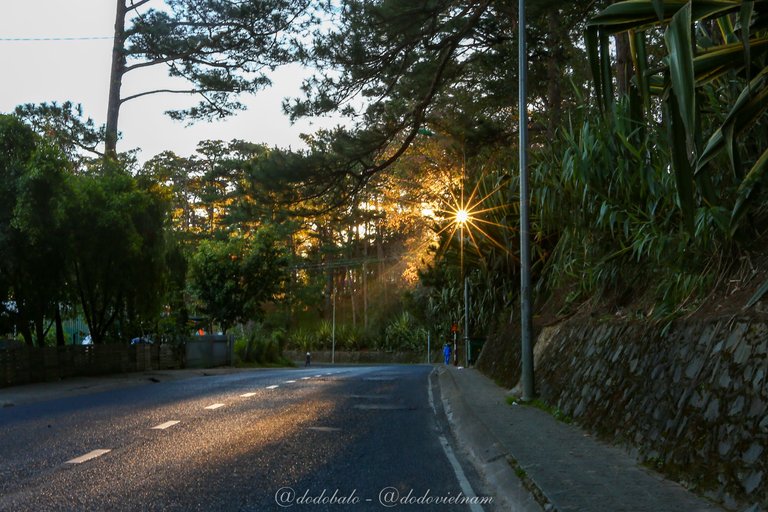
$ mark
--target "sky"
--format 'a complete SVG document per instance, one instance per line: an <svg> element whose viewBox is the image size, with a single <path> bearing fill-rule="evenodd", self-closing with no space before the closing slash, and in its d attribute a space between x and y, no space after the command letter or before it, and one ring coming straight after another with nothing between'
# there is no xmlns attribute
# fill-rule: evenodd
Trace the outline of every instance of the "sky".
<svg viewBox="0 0 768 512"><path fill-rule="evenodd" d="M113 29L116 4L115 0L0 0L0 113L11 113L18 104L69 101L82 105L84 115L100 125L106 121L106 113ZM336 121L325 119L300 121L293 126L280 108L283 97L297 96L303 74L301 68L280 68L272 75L273 87L241 100L249 106L248 110L224 121L198 122L192 125L172 120L163 114L169 108L195 105L197 101L195 96L162 94L149 96L126 102L121 109L119 125L122 137L118 143L118 151L140 148L139 160L143 161L165 150L171 150L182 156L191 156L200 140L215 139L227 141L236 138L269 145L297 149L306 147L298 135L335 125ZM127 95L170 83L165 67L157 67L127 73L123 85L123 94ZM50 37L57 40L39 40ZM160 4L159 0L148 6Z"/></svg>

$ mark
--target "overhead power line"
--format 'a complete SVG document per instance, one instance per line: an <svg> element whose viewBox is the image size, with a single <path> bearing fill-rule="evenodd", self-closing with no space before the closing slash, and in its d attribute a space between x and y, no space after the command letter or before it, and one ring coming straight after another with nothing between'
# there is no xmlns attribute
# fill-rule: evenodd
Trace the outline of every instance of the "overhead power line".
<svg viewBox="0 0 768 512"><path fill-rule="evenodd" d="M75 37L0 37L0 42L28 42L51 41L78 41L101 40L109 40L114 39L114 36L79 36Z"/></svg>

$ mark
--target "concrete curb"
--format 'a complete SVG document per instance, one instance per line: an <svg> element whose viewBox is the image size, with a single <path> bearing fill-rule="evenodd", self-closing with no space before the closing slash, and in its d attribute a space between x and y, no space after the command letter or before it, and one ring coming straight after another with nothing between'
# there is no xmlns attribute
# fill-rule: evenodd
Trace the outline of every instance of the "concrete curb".
<svg viewBox="0 0 768 512"><path fill-rule="evenodd" d="M450 371L439 367L437 371L442 403L447 418L453 432L460 445L466 452L479 474L483 477L494 494L495 500L499 509L517 512L539 512L543 510L526 487L523 481L516 475L512 465L514 462L494 434L479 419L474 416Z"/></svg>

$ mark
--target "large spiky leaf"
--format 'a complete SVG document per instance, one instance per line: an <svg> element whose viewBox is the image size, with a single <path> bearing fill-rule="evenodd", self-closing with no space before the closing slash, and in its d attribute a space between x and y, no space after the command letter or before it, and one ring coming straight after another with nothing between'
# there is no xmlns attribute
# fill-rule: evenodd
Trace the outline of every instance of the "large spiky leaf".
<svg viewBox="0 0 768 512"><path fill-rule="evenodd" d="M744 48L744 58L745 62L751 62L751 44L749 36L751 31L749 29L754 9L754 1L745 1L743 3L739 17L742 30L741 31L741 38ZM750 67L748 66L746 70L747 72L747 80L751 79L750 72Z"/></svg>
<svg viewBox="0 0 768 512"><path fill-rule="evenodd" d="M610 5L589 21L588 26L598 27L603 31L610 33L622 32L631 29L639 30L668 23L679 10L686 6L692 9L692 17L696 20L702 20L721 16L739 10L742 1L736 0L699 0L692 2L681 0L669 0L661 2L650 0L628 0ZM660 9L663 13L663 19L659 17Z"/></svg>
<svg viewBox="0 0 768 512"><path fill-rule="evenodd" d="M749 129L765 112L768 107L768 67L766 67L743 89L720 128L711 136L697 163L696 173L700 173L705 167L727 144L732 145L735 137L737 137Z"/></svg>
<svg viewBox="0 0 768 512"><path fill-rule="evenodd" d="M691 32L692 23L691 16L691 5L687 4L675 14L669 26L665 32L664 37L668 51L669 75L683 125L686 133L687 147L692 150L696 124L696 101Z"/></svg>
<svg viewBox="0 0 768 512"><path fill-rule="evenodd" d="M747 309L753 306L762 299L762 298L768 291L768 281L765 281L757 290L749 300L743 308L743 309Z"/></svg>
<svg viewBox="0 0 768 512"><path fill-rule="evenodd" d="M731 216L731 233L735 232L741 219L747 211L752 198L752 194L756 185L765 179L768 172L768 149L766 149L754 165L740 185L737 191L737 198Z"/></svg>
<svg viewBox="0 0 768 512"><path fill-rule="evenodd" d="M603 67L601 64L601 58L608 58L608 56L600 56L598 32L596 29L587 29L585 33L585 40L591 71L592 72L596 95L598 99L598 104L601 109L605 109L606 104L604 100L603 91L603 86L604 78L601 72Z"/></svg>
<svg viewBox="0 0 768 512"><path fill-rule="evenodd" d="M694 60L694 73L697 87L721 77L727 73L745 68L749 58L756 58L768 53L768 38L763 37L750 40L747 47L751 50L747 50L742 42L719 46L699 54Z"/></svg>
<svg viewBox="0 0 768 512"><path fill-rule="evenodd" d="M747 58L742 42L732 44L719 46L702 52L693 59L693 68L695 83L697 88L715 80L725 77L731 72L745 73ZM635 65L639 75L633 78L639 89L647 86L647 93L651 95L660 96L664 94L671 84L665 77L669 77L669 66L662 66L654 70L636 66L641 66L642 61L638 50L633 49L633 59L637 60ZM752 39L750 43L752 59L758 58L768 54L768 37ZM640 69L643 69L644 77L640 77Z"/></svg>
<svg viewBox="0 0 768 512"><path fill-rule="evenodd" d="M716 19L716 24L719 29L722 40L729 44L737 42L738 38L735 32L734 24L732 18L728 16L722 16Z"/></svg>
<svg viewBox="0 0 768 512"><path fill-rule="evenodd" d="M645 34L641 31L630 31L630 37L631 53L636 74L638 89L642 99L643 107L647 112L650 106L650 98L651 90L648 79L649 71L648 67L646 46L645 39Z"/></svg>
<svg viewBox="0 0 768 512"><path fill-rule="evenodd" d="M694 227L695 204L693 190L693 174L689 158L683 124L675 92L671 90L666 107L668 132L671 144L672 167L674 172L680 206L684 224L689 232L693 233Z"/></svg>
<svg viewBox="0 0 768 512"><path fill-rule="evenodd" d="M599 37L600 53L602 58L600 62L601 66L601 72L603 79L602 85L603 87L603 96L606 109L609 112L612 108L614 98L612 90L612 76L611 72L612 68L609 55L610 55L610 43L608 35L601 33L600 32Z"/></svg>

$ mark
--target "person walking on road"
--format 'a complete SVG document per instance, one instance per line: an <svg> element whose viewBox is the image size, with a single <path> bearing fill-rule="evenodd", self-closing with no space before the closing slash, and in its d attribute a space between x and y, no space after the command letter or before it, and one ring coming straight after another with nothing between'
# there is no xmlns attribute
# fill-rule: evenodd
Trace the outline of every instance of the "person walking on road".
<svg viewBox="0 0 768 512"><path fill-rule="evenodd" d="M305 367L309 367L311 362L311 356L310 352L307 352L306 354Z"/></svg>

